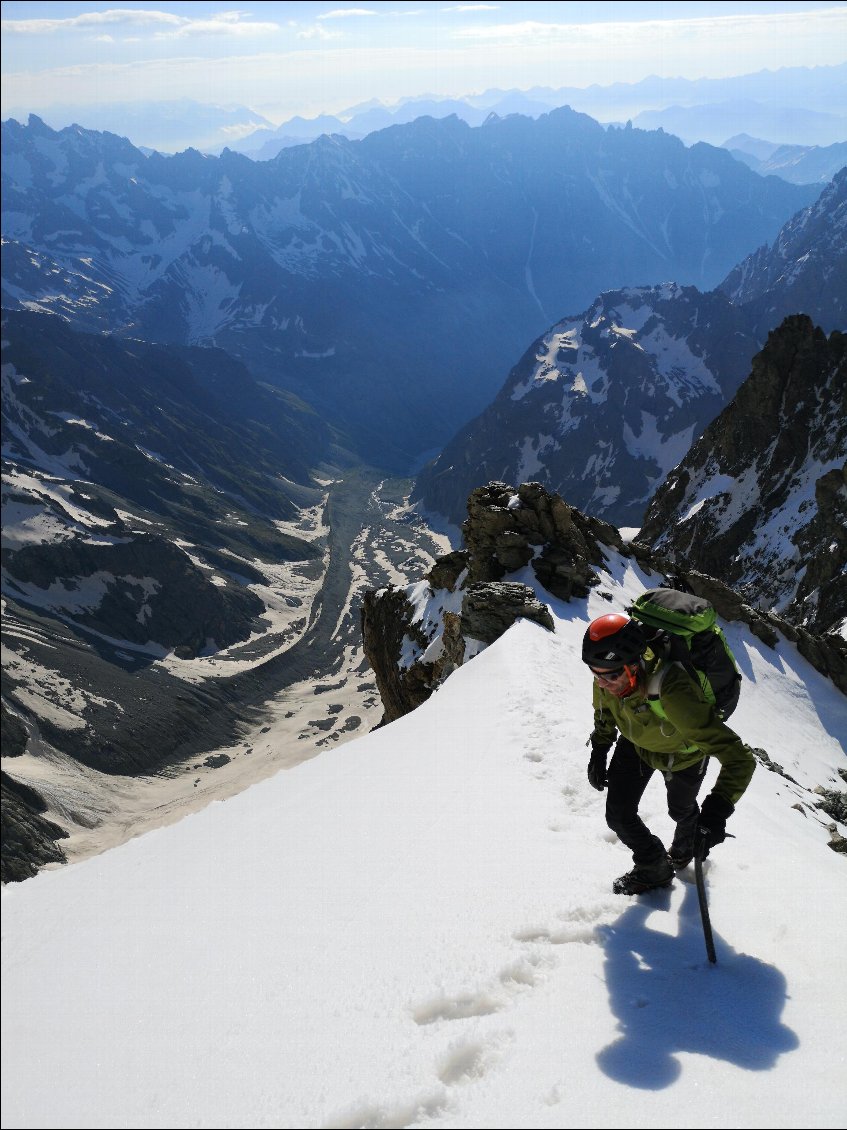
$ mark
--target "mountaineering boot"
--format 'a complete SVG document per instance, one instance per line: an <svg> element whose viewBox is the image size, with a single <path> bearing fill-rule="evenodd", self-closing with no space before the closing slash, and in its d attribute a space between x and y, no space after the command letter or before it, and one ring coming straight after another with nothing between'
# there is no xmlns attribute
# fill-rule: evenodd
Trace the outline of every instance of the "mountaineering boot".
<svg viewBox="0 0 847 1130"><path fill-rule="evenodd" d="M694 842L699 820L699 807L694 803L691 811L681 820L677 821L673 837L668 852L668 857L675 871L681 871L691 862L694 856Z"/></svg>
<svg viewBox="0 0 847 1130"><path fill-rule="evenodd" d="M675 871L681 871L692 861L694 854L693 840L687 841L679 843L673 842L668 851L668 858Z"/></svg>
<svg viewBox="0 0 847 1130"><path fill-rule="evenodd" d="M675 872L684 870L691 862L693 858L693 851L676 849L672 847L668 854L669 861Z"/></svg>
<svg viewBox="0 0 847 1130"><path fill-rule="evenodd" d="M654 863L636 865L632 870L616 879L613 884L613 893L632 895L644 893L650 890L668 886L672 882L674 875L674 868L667 856L663 856Z"/></svg>

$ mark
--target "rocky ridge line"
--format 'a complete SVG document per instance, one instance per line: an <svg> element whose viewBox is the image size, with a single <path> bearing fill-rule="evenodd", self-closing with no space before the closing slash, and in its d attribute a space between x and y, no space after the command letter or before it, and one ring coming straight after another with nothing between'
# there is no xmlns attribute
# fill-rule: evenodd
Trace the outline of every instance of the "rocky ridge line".
<svg viewBox="0 0 847 1130"><path fill-rule="evenodd" d="M773 648L782 636L795 644L802 655L847 695L847 642L835 636L820 637L771 613L757 610L721 581L694 570L680 570L675 561L638 542L625 543L617 529L598 519L589 517L533 481L516 487L497 481L475 489L468 498L468 517L462 527L464 547L438 559L422 581L403 589L392 586L365 594L361 617L364 652L373 669L385 711L380 726L407 714L427 699L455 669L505 632L517 618L529 618L553 630L553 621L548 608L525 581L507 578L530 567L539 586L558 600L582 599L598 584L610 550L635 559L641 566L678 580L712 602L723 620L744 622L763 643Z"/></svg>

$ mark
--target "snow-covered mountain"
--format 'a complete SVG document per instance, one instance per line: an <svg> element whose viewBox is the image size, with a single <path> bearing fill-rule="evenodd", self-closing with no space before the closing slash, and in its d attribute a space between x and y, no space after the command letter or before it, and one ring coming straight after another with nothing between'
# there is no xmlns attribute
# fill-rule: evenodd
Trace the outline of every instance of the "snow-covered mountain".
<svg viewBox="0 0 847 1130"><path fill-rule="evenodd" d="M694 288L669 285L604 292L585 313L560 321L537 340L511 372L495 401L483 414L462 430L418 477L414 494L428 510L444 514L457 523L463 520L466 499L473 487L490 479L519 483L531 478L560 493L580 509L623 526L638 526L651 493L742 383L757 342L748 319L720 293L703 294Z"/></svg>
<svg viewBox="0 0 847 1130"><path fill-rule="evenodd" d="M80 328L165 342L222 346L248 365L255 376L293 391L350 434L361 452L407 468L413 456L444 442L495 393L505 359L516 357L562 309L582 310L600 290L674 278L683 284L714 287L743 256L774 237L787 218L812 199L816 190L757 176L721 150L700 144L689 149L667 134L605 128L586 116L562 108L534 120L518 115L473 128L455 118L423 118L352 142L335 136L285 150L274 161L257 163L230 151L215 159L190 150L176 156L144 155L123 139L74 127L55 132L33 117L25 127L12 120L3 126L3 237L10 242L3 300L7 305L60 312Z"/></svg>
<svg viewBox="0 0 847 1130"><path fill-rule="evenodd" d="M748 376L753 356L789 311L803 311L826 330L844 326L847 300L847 168L825 187L818 200L786 223L772 247L764 246L734 269L717 289L707 294L671 284L602 294L584 314L558 322L535 342L512 372L492 405L454 437L435 461L420 473L414 493L426 509L460 522L466 494L486 478L518 481L533 477L581 507L618 525L639 526L650 495ZM750 460L760 453L748 450Z"/></svg>
<svg viewBox="0 0 847 1130"><path fill-rule="evenodd" d="M60 835L70 858L127 838L161 809L178 810L143 775L166 769L183 805L236 791L257 769L299 760L376 718L379 709L358 632L359 601L373 584L402 583L416 564L431 563L442 542L408 506L404 487L365 469L350 471L351 448L391 464L420 449L472 398L548 300L600 272L626 275L672 261L712 272L726 247L769 224L795 188L762 182L705 145L690 151L663 135L602 128L569 111L532 122L517 117L473 130L455 120L396 127L357 145L328 139L261 166L235 156L145 157L121 139L74 128L57 135L36 121L4 129L4 222L13 238L4 248L4 301L15 308L4 324L5 499L4 714L4 820L16 829L3 858L16 879L61 856ZM582 419L591 420L626 473L617 478L590 445L581 453L595 500L629 492L642 500L747 373L739 358L753 350L737 309L723 296L669 284L603 294L590 315L561 326L515 384L510 407L527 412L552 387L560 399L545 412L572 445ZM515 469L476 469L461 498L484 479L539 477L551 430L527 428ZM287 750L241 737L257 710L285 715ZM602 406L618 399L617 430L605 438ZM542 565L568 586L567 569L553 553ZM634 364L645 380L639 393L620 379ZM240 359L184 343L225 344ZM565 380L559 367L576 354L581 366Z"/></svg>
<svg viewBox="0 0 847 1130"><path fill-rule="evenodd" d="M718 963L707 963L693 875L683 871L669 890L634 900L611 894L611 880L631 865L630 855L604 825L603 798L586 782L586 738L592 726L590 678L579 659L582 634L592 617L623 608L662 577L608 545L589 595L565 602L539 590L555 630L522 620L451 675L419 709L391 724L192 816L91 859L7 887L3 893L3 1126L151 1130L199 1127L416 1127L434 1130L625 1126L837 1130L847 1101L842 1042L847 949L841 944L847 868L830 844L844 843L845 700L782 636L770 648L742 622L721 621L745 677L733 728L764 755L729 824L734 837L713 850L704 868ZM653 779L643 795L643 816L666 843L671 831L660 781Z"/></svg>
<svg viewBox="0 0 847 1130"><path fill-rule="evenodd" d="M772 609L817 633L847 634L847 336L834 330L828 339L805 315L791 317L770 334L766 346L753 360L750 376L655 493L638 538L687 565L725 580L753 605Z"/></svg>

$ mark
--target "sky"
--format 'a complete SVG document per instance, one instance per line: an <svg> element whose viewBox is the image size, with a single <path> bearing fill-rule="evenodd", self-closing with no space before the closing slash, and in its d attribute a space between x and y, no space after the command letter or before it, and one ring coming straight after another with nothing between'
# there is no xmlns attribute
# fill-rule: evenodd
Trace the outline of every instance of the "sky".
<svg viewBox="0 0 847 1130"><path fill-rule="evenodd" d="M258 2L239 9L228 3L147 3L7 2L2 3L2 116L70 104L76 106L128 101L181 99L247 106L277 124L291 117L335 113L375 98L387 104L412 96L460 97L490 89L603 85L635 82L651 74L667 77L723 77L785 67L839 64L847 59L847 4L814 2L569 3L509 2L492 3L382 2L350 4Z"/></svg>
<svg viewBox="0 0 847 1130"><path fill-rule="evenodd" d="M409 716L100 855L2 889L2 1123L6 1130L45 1128L469 1128L542 1127L841 1128L847 1099L843 1022L847 1006L847 947L842 945L847 859L828 848L827 817L814 808L814 786L840 788L847 720L844 698L784 640L772 651L738 624L723 624L745 679L732 726L790 776L758 768L728 827L734 837L715 848L704 866L717 962L707 961L692 870L681 873L670 889L633 899L611 894L611 881L631 865L629 853L604 826L603 799L585 780L591 689L578 647L589 619L623 607L658 579L612 553L607 576L587 599L565 604L545 596L556 620L555 633L523 620L453 674L429 701ZM671 830L658 777L646 789L642 815L667 842Z"/></svg>

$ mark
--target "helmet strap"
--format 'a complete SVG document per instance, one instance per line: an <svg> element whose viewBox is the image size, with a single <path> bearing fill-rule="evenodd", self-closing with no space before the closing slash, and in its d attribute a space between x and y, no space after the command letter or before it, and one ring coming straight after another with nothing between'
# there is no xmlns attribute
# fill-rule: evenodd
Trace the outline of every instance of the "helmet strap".
<svg viewBox="0 0 847 1130"><path fill-rule="evenodd" d="M621 691L615 691L607 687L606 689L616 697L623 698L628 697L637 689L641 667L640 663L633 664L625 664L623 669L627 676L627 682Z"/></svg>

